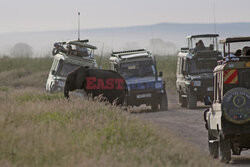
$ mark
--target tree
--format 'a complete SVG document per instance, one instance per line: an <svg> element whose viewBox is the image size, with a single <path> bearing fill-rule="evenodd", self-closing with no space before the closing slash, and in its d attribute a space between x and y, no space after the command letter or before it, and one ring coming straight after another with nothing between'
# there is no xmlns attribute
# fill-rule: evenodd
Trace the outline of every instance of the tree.
<svg viewBox="0 0 250 167"><path fill-rule="evenodd" d="M10 52L11 56L16 57L31 57L33 54L33 50L31 46L25 43L19 43L15 44L11 49Z"/></svg>
<svg viewBox="0 0 250 167"><path fill-rule="evenodd" d="M176 53L177 52L177 48L175 44L171 42L165 41L163 39L159 38L151 38L149 42L150 48L153 52L154 54L161 55L171 55Z"/></svg>

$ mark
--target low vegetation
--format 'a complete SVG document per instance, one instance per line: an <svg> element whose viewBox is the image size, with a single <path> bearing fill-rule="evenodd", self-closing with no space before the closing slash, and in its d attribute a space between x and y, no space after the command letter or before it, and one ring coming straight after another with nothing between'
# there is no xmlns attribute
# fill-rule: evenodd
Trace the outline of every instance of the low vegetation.
<svg viewBox="0 0 250 167"><path fill-rule="evenodd" d="M44 87L51 63L51 59L46 58L36 59L27 58L19 59L2 58L0 61L0 137L0 166L37 166L61 166L141 166L145 167L150 166L183 166L187 167L210 166L221 166L219 164L178 139L165 130L160 130L153 125L137 119L132 115L123 111L119 108L107 104L89 100L85 100L78 98L65 99L62 94L48 94L44 91ZM174 68L172 62L175 58L169 58L168 65L169 69ZM160 68L167 67L160 60L158 66ZM163 70L164 76L168 77L169 73L167 69ZM156 58L159 59L168 59L168 58Z"/></svg>
<svg viewBox="0 0 250 167"><path fill-rule="evenodd" d="M116 107L97 102L74 98L69 101L63 98L61 94L47 95L44 92L34 88L17 89L9 88L7 97L5 91L0 91L0 96L1 100L0 105L1 110L0 115L0 166L191 166L216 166L213 161L180 141L168 133L163 134L160 130L156 130L154 126L136 119L132 116Z"/></svg>

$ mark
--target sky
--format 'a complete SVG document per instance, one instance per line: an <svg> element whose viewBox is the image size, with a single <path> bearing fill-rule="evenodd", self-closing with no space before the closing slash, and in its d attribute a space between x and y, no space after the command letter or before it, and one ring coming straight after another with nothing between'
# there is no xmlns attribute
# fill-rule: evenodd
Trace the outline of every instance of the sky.
<svg viewBox="0 0 250 167"><path fill-rule="evenodd" d="M250 0L7 0L0 0L0 33L13 32L45 31L56 30L71 30L77 28L77 11L81 12L81 28L85 29L119 27L123 27L139 25L148 25L165 22L174 23L214 23L214 10L215 8L216 22L218 23L241 22L250 22Z"/></svg>

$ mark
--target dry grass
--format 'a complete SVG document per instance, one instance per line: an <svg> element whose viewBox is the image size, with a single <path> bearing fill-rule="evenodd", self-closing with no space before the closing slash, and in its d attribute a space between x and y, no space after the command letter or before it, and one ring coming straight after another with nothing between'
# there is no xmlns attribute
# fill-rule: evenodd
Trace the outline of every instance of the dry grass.
<svg viewBox="0 0 250 167"><path fill-rule="evenodd" d="M1 100L0 105L0 166L101 166L188 166L192 167L197 166L211 166L218 165L210 159L168 134L162 135L154 126L138 120L116 107L97 102L74 98L69 101L64 99L61 94L48 95L37 89L31 88L17 89L0 90L0 96Z"/></svg>

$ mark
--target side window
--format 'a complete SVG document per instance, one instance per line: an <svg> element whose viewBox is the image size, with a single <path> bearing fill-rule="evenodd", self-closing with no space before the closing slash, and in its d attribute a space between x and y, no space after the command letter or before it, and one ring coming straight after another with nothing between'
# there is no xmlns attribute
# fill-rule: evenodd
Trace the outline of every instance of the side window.
<svg viewBox="0 0 250 167"><path fill-rule="evenodd" d="M180 59L179 63L180 61L179 66L179 72L181 75L182 71L182 67L183 61L182 63L183 59L181 57Z"/></svg>
<svg viewBox="0 0 250 167"><path fill-rule="evenodd" d="M180 74L180 57L178 57L177 62L177 74Z"/></svg>
<svg viewBox="0 0 250 167"><path fill-rule="evenodd" d="M114 64L112 63L110 63L110 69L113 70L114 70Z"/></svg>
<svg viewBox="0 0 250 167"><path fill-rule="evenodd" d="M217 76L217 83L218 87L217 85L218 89L217 87L218 91L218 101L220 104L221 100L221 96L222 98L221 94L222 90L221 92L222 87L221 82L221 74L223 73L219 73Z"/></svg>
<svg viewBox="0 0 250 167"><path fill-rule="evenodd" d="M181 58L181 72L183 75L185 71L186 73L186 60L183 58Z"/></svg>
<svg viewBox="0 0 250 167"><path fill-rule="evenodd" d="M185 72L186 72L186 59L183 58L182 64L183 62L182 67L182 71Z"/></svg>
<svg viewBox="0 0 250 167"><path fill-rule="evenodd" d="M53 59L55 60L53 61L51 69L54 70L56 66L57 62L57 59Z"/></svg>
<svg viewBox="0 0 250 167"><path fill-rule="evenodd" d="M217 100L217 72L214 76L214 102L218 101Z"/></svg>
<svg viewBox="0 0 250 167"><path fill-rule="evenodd" d="M180 75L182 71L181 70L182 64L182 60L179 56L178 65L178 72Z"/></svg>

